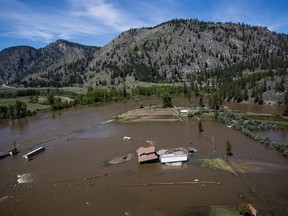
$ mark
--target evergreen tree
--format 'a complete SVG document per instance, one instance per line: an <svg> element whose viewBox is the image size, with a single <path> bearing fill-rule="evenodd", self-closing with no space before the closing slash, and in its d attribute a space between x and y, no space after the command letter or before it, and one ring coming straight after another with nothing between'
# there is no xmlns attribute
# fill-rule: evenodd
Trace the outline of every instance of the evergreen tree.
<svg viewBox="0 0 288 216"><path fill-rule="evenodd" d="M126 86L123 86L122 91L122 98L124 98L122 99L127 98L127 93Z"/></svg>
<svg viewBox="0 0 288 216"><path fill-rule="evenodd" d="M27 114L27 106L25 102L20 101L16 100L14 107L15 113L15 117L17 118L21 118L26 116Z"/></svg>
<svg viewBox="0 0 288 216"><path fill-rule="evenodd" d="M284 110L283 114L284 116L288 116L288 92L287 90L284 96Z"/></svg>
<svg viewBox="0 0 288 216"><path fill-rule="evenodd" d="M189 86L187 90L187 96L189 102L191 99L191 88Z"/></svg>
<svg viewBox="0 0 288 216"><path fill-rule="evenodd" d="M197 84L196 84L194 88L194 92L196 97L199 96L199 88Z"/></svg>
<svg viewBox="0 0 288 216"><path fill-rule="evenodd" d="M187 86L185 81L183 84L183 93L186 98L187 96L188 91Z"/></svg>
<svg viewBox="0 0 288 216"><path fill-rule="evenodd" d="M212 108L213 104L212 102L212 98L210 94L208 101L208 107Z"/></svg>
<svg viewBox="0 0 288 216"><path fill-rule="evenodd" d="M259 94L259 98L258 103L259 105L263 105L264 104L263 95L261 91Z"/></svg>
<svg viewBox="0 0 288 216"><path fill-rule="evenodd" d="M214 109L218 110L219 108L219 102L218 95L216 92L214 95L213 93L212 104L212 109Z"/></svg>
<svg viewBox="0 0 288 216"><path fill-rule="evenodd" d="M218 119L219 115L219 112L218 111L214 113L214 118L217 119Z"/></svg>
<svg viewBox="0 0 288 216"><path fill-rule="evenodd" d="M204 107L205 106L203 100L203 95L201 93L199 100L199 105L200 107Z"/></svg>
<svg viewBox="0 0 288 216"><path fill-rule="evenodd" d="M172 108L173 107L172 102L172 97L170 95L166 94L164 94L162 98L163 108Z"/></svg>
<svg viewBox="0 0 288 216"><path fill-rule="evenodd" d="M198 128L199 132L203 132L204 130L203 129L201 120L199 120L198 123Z"/></svg>
<svg viewBox="0 0 288 216"><path fill-rule="evenodd" d="M226 155L228 156L232 156L233 155L232 150L232 146L228 140L226 143Z"/></svg>
<svg viewBox="0 0 288 216"><path fill-rule="evenodd" d="M8 117L12 117L10 118L14 119L15 112L14 107L12 104L9 104L8 107Z"/></svg>
<svg viewBox="0 0 288 216"><path fill-rule="evenodd" d="M246 88L245 86L243 93L243 99L246 101L249 99L248 90L247 86Z"/></svg>

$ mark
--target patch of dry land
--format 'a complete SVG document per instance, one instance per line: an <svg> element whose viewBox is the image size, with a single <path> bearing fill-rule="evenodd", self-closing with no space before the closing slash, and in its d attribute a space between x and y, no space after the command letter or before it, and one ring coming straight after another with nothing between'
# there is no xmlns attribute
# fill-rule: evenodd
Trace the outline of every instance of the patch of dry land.
<svg viewBox="0 0 288 216"><path fill-rule="evenodd" d="M221 158L215 158L213 159L198 159L198 163L203 167L215 169L222 170L229 172L235 175L239 175L236 173L243 173L247 170L246 169L243 165L240 165L239 163L227 160L225 160Z"/></svg>
<svg viewBox="0 0 288 216"><path fill-rule="evenodd" d="M236 159L230 158L231 159L213 158L208 159L206 158L193 159L189 158L191 159L190 163L193 163L202 167L219 170L229 172L237 176L239 175L237 174L250 173L260 173L267 172L265 173L275 170L287 170L287 167L284 166L280 164L270 163L265 162L261 161L242 159L234 160Z"/></svg>
<svg viewBox="0 0 288 216"><path fill-rule="evenodd" d="M175 107L176 108L162 108L159 106L152 106L150 107L146 107L129 111L120 115L117 115L114 119L114 121L116 121L124 123L134 122L155 121L182 121L181 117L179 113L179 108Z"/></svg>
<svg viewBox="0 0 288 216"><path fill-rule="evenodd" d="M209 216L240 216L240 215L235 208L234 208L230 206L211 206L211 207L210 211Z"/></svg>

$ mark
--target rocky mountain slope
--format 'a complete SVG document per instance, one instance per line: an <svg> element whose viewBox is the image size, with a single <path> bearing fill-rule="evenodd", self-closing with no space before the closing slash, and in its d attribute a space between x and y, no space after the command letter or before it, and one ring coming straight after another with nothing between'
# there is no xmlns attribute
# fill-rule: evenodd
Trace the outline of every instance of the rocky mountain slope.
<svg viewBox="0 0 288 216"><path fill-rule="evenodd" d="M3 50L0 54L0 82L18 83L27 86L64 86L76 84L105 85L122 83L128 76L140 81L155 82L176 82L187 80L207 79L214 76L219 80L228 74L227 68L230 76L239 76L244 71L268 70L281 68L288 69L288 35L271 32L266 28L237 23L224 23L204 22L193 19L189 20L175 19L150 28L131 29L122 33L112 41L101 48L84 46L61 40L55 42L42 49L37 50L30 47L14 47Z"/></svg>
<svg viewBox="0 0 288 216"><path fill-rule="evenodd" d="M76 65L81 68L82 74L88 66L88 63L94 53L101 48L98 47L86 46L62 40L58 40L50 44L44 48L36 49L26 46L13 47L5 49L0 53L0 82L13 83L36 86L39 85L55 85L55 81L59 84L64 84L64 80L74 79L81 75L71 70L66 69L67 65ZM45 80L49 81L41 84L41 80Z"/></svg>

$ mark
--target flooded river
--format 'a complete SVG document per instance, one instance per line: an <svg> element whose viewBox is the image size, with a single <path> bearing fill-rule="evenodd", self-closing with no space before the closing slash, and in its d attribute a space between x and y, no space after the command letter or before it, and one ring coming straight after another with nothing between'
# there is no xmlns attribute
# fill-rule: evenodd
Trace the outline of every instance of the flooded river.
<svg viewBox="0 0 288 216"><path fill-rule="evenodd" d="M174 122L102 123L119 114L138 107L140 102L145 105L161 103L156 99L144 99L146 100L113 103L77 108L51 113L41 113L34 117L10 121L0 125L0 152L11 148L15 139L21 153L12 158L8 157L0 160L0 209L1 215L27 215L31 216L46 215L67 215L72 216L89 215L146 215L209 215L211 205L225 205L237 207L243 203L250 203L260 211L261 215L288 215L288 160L274 150L269 149L210 117L201 117L204 131L199 134L196 117ZM203 158L221 158L226 159L226 140L232 144L234 154L232 159L246 166L245 172L234 175L228 172L201 167L190 163L182 167L170 167L159 163L138 165L135 150L142 146L148 146L147 140L152 141L157 149L175 147L187 147L191 145L200 150L192 157ZM21 157L30 150L43 145L47 150L30 161L26 161ZM135 153L131 161L121 164L108 166L107 161L128 153ZM257 112L258 106L251 105L239 106L231 103L226 105L242 112ZM288 130L284 129L280 132L268 131L269 135L279 140L287 139ZM265 107L263 113L279 113L279 107ZM193 105L181 100L172 103L177 106ZM175 184L181 182L193 182L198 178L200 183L190 184ZM124 141L122 136L132 136L132 141Z"/></svg>

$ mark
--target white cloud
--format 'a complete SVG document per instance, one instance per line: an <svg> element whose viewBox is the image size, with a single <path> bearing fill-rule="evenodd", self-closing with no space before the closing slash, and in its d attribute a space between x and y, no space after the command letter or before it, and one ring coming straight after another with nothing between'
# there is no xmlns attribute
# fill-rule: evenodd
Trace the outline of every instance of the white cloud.
<svg viewBox="0 0 288 216"><path fill-rule="evenodd" d="M39 39L39 38L47 42L52 41L54 38L53 34L49 33L39 30L19 30L18 33L19 33L23 36L29 38L35 39Z"/></svg>
<svg viewBox="0 0 288 216"><path fill-rule="evenodd" d="M215 9L214 7L211 13L211 20L215 21L228 22L242 22L244 17L244 19L245 19L249 17L251 13L246 1L241 1L241 3L240 3L236 1L222 1L221 3L217 4L215 4Z"/></svg>
<svg viewBox="0 0 288 216"><path fill-rule="evenodd" d="M104 24L115 27L115 26L117 22L121 18L121 14L113 7L113 5L106 3L103 0L99 1L83 0L85 1L77 0L72 0L71 2L74 7L72 9L72 15L77 17L80 18L85 18L94 19L100 21ZM77 5L76 7L74 6Z"/></svg>
<svg viewBox="0 0 288 216"><path fill-rule="evenodd" d="M1 39L10 38L24 39L49 43L60 38L75 41L81 43L81 40L90 40L97 45L103 45L111 40L121 32L130 28L143 27L150 27L175 18L196 18L203 19L207 21L222 21L243 22L254 25L269 26L269 29L276 31L283 27L287 26L284 17L278 17L278 21L269 16L260 9L255 10L254 4L247 0L238 0L233 1L223 0L215 2L211 0L208 6L201 0L191 0L191 2L174 0L159 0L155 1L149 0L59 0L59 2L51 4L48 0L45 4L36 0L34 5L32 1L18 0L0 0L0 33ZM100 44L96 42L101 40Z"/></svg>
<svg viewBox="0 0 288 216"><path fill-rule="evenodd" d="M287 35L287 26L288 28L287 18L283 20L283 19L274 20L272 24L268 25L268 27L267 28L272 31L277 31L275 32L286 33ZM281 30L279 32L279 28L280 29L286 29L286 32L281 32Z"/></svg>
<svg viewBox="0 0 288 216"><path fill-rule="evenodd" d="M0 35L8 35L15 38L23 38L33 40L43 40L48 43L60 38L65 39L81 38L82 36L87 37L88 35L100 38L111 37L111 34L116 36L119 33L132 27L139 27L146 26L146 23L140 21L137 17L132 15L132 12L122 8L117 3L104 0L67 0L65 5L60 8L54 8L48 7L39 11L36 10L30 6L26 5L18 0L0 0L3 7L0 8L0 24L9 25L9 26L4 33L4 29L0 30Z"/></svg>

